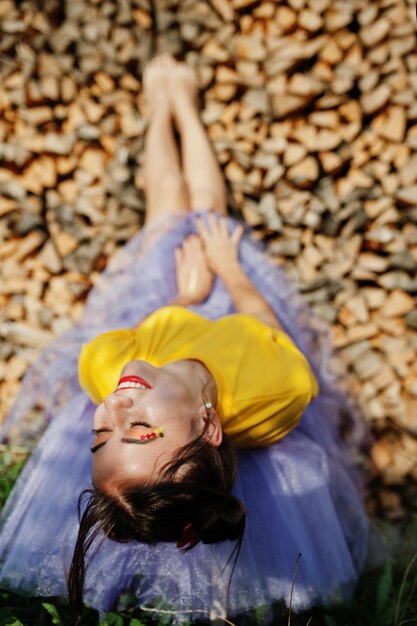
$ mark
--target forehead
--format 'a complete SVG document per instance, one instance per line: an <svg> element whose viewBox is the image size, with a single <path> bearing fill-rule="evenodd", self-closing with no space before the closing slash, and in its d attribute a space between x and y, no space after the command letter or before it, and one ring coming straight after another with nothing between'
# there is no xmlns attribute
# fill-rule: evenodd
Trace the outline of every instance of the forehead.
<svg viewBox="0 0 417 626"><path fill-rule="evenodd" d="M108 441L105 446L96 453L93 458L93 471L92 476L94 485L100 488L110 485L111 483L126 480L133 480L147 482L156 482L161 469L172 457L174 451L169 449L163 450L158 449L148 450L157 443L156 440L146 444L140 445L117 442L111 445L112 441ZM141 448L147 448L147 451Z"/></svg>

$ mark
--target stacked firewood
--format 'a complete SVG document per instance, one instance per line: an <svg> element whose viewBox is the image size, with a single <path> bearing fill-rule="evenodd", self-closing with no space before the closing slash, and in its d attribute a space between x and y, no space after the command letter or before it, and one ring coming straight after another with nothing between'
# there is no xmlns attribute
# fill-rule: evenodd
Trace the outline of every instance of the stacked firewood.
<svg viewBox="0 0 417 626"><path fill-rule="evenodd" d="M270 252L316 311L330 323L335 343L350 369L362 409L377 435L372 457L383 483L373 507L397 519L414 504L417 476L417 275L417 64L414 3L410 0L289 0L260 2L255 0L135 0L1 1L0 6L0 266L0 378L1 416L3 420L27 368L45 344L72 325L81 314L86 294L110 258L144 223L143 142L147 123L141 85L143 67L155 52L171 51L194 67L202 90L202 117L230 188L232 206L268 241Z"/></svg>

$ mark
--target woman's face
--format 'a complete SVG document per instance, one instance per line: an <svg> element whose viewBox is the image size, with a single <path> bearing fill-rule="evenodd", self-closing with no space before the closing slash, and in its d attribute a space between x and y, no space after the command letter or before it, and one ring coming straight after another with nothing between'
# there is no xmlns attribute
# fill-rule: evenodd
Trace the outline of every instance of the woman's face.
<svg viewBox="0 0 417 626"><path fill-rule="evenodd" d="M110 487L113 482L128 479L157 482L159 469L172 458L176 450L190 441L204 430L204 412L199 410L202 403L198 401L199 390L194 390L195 382L190 374L189 362L179 361L158 368L145 361L130 361L122 370L121 377L134 376L140 377L150 388L119 387L99 405L94 415L93 470L93 482L96 487L103 489ZM145 435L160 427L164 429L164 436L142 440L140 435Z"/></svg>

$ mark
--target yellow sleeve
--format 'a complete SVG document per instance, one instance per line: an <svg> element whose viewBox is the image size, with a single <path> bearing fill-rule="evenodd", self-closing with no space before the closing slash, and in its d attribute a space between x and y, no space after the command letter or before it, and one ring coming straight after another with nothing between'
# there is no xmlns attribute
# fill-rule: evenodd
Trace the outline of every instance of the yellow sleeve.
<svg viewBox="0 0 417 626"><path fill-rule="evenodd" d="M283 394L284 404L274 417L272 431L269 436L274 440L280 439L296 427L306 408L313 398L317 396L319 392L319 386L316 378L305 355L300 351L292 339L284 332L278 332L279 334L274 340L280 344L280 356L281 374L282 380L287 382L287 385L284 384Z"/></svg>
<svg viewBox="0 0 417 626"><path fill-rule="evenodd" d="M137 339L137 332L132 329L122 329L108 332L98 336L90 342L83 345L79 360L79 379L81 387L88 393L93 401L98 404L115 389L122 369L127 362L135 358Z"/></svg>
<svg viewBox="0 0 417 626"><path fill-rule="evenodd" d="M319 386L316 378L305 355L301 352L289 335L282 331L276 331L278 335L278 342L288 350L288 355L291 355L291 360L294 364L297 372L295 379L296 383L295 387L296 395L306 396L308 399L307 403L319 394Z"/></svg>
<svg viewBox="0 0 417 626"><path fill-rule="evenodd" d="M313 398L319 393L319 385L306 358L290 337L283 331L263 326L263 332L259 332L256 350L247 367L246 360L242 361L239 371L239 387L234 399L234 407L236 418L227 423L225 429L232 437L235 444L242 447L261 447L271 445L286 435L296 427L304 411ZM256 367L252 366L256 361Z"/></svg>

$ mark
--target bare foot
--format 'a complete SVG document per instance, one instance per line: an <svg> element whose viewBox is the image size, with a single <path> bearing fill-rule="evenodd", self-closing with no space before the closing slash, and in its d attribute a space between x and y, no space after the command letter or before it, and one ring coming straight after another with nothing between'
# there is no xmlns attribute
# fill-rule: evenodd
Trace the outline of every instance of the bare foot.
<svg viewBox="0 0 417 626"><path fill-rule="evenodd" d="M194 234L185 239L182 246L176 249L176 268L178 295L191 303L198 303L206 300L211 291L214 277L208 267L206 258L201 240L199 236Z"/></svg>
<svg viewBox="0 0 417 626"><path fill-rule="evenodd" d="M146 102L147 114L150 119L160 113L173 116L173 112L168 89L169 77L173 71L176 63L175 59L168 52L154 57L146 66L143 73L143 90Z"/></svg>
<svg viewBox="0 0 417 626"><path fill-rule="evenodd" d="M199 90L197 78L192 68L188 66L185 62L180 62L172 58L173 62L170 68L169 75L169 79L167 83L167 88L173 114L176 121L179 127L188 120L190 115L199 115L198 94Z"/></svg>

